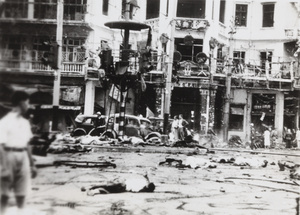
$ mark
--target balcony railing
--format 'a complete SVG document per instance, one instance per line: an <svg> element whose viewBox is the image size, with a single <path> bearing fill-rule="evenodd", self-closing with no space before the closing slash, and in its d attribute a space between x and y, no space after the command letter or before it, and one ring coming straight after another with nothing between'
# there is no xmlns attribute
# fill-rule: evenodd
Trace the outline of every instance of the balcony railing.
<svg viewBox="0 0 300 215"><path fill-rule="evenodd" d="M212 72L213 78L221 77L225 78L231 68L232 86L243 87L252 87L257 88L257 87L273 89L290 89L294 87L293 85L295 78L294 78L297 72L295 62L280 62L266 63L267 67L263 67L255 65L247 64L238 64L230 65L225 63L225 64L219 62L217 66L217 70Z"/></svg>
<svg viewBox="0 0 300 215"><path fill-rule="evenodd" d="M47 65L42 64L41 59L44 53L43 51L36 51L14 50L9 50L1 50L0 55L0 69L10 70L14 70L35 71L49 71L54 70L49 66L45 66ZM73 53L67 52L63 52L62 67L62 72L76 73L83 74L85 70L85 61L84 57L86 52L79 52Z"/></svg>
<svg viewBox="0 0 300 215"><path fill-rule="evenodd" d="M47 1L36 0L32 2L28 2L17 0L14 1L4 2L2 4L3 11L0 14L0 19L10 18L19 19L38 19L36 20L45 19L56 19L57 9L57 0ZM86 0L69 0L64 2L64 20L80 21L84 21L87 5Z"/></svg>

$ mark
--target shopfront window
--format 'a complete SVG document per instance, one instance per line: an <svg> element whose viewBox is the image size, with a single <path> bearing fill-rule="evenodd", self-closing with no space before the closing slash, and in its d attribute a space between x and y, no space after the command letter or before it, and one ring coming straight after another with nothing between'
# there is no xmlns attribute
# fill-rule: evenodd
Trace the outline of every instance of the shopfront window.
<svg viewBox="0 0 300 215"><path fill-rule="evenodd" d="M260 93L262 94L252 94L252 103L251 120L255 127L258 132L263 133L263 132L267 127L274 126L275 113L276 103L276 94L266 94Z"/></svg>
<svg viewBox="0 0 300 215"><path fill-rule="evenodd" d="M244 117L244 105L232 104L231 103L230 110L230 115L229 126L229 130L242 131L243 131Z"/></svg>

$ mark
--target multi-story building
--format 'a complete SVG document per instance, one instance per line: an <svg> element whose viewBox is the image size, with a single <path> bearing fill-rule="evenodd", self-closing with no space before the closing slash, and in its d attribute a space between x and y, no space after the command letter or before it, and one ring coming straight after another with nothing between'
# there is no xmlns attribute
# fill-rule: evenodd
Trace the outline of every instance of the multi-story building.
<svg viewBox="0 0 300 215"><path fill-rule="evenodd" d="M299 30L299 1L246 0L242 1L216 0L139 0L135 1L107 0L64 0L63 59L61 98L67 104L79 105L85 103L85 111L94 112L94 100L105 112L118 111L117 105L111 105L111 101L118 101L118 97L112 86L104 90L98 79L88 78L86 57L95 56L106 46L113 50L114 61L118 61L120 48L122 49L123 31L107 28L105 22L124 19L125 2L140 6L138 11L132 11L132 21L143 22L152 27L152 62L156 69L145 76L147 88L143 93L135 89L130 89L127 109L129 113L145 113L147 108L157 115L162 115L164 101L170 93L170 116L181 114L189 121L193 129L206 133L211 122L220 134L224 129L231 135L238 135L248 141L250 137L250 123L254 123L255 127L262 132L268 126L275 127L281 136L284 127L295 128L299 125L299 101L298 97L299 79L297 50ZM35 0L2 1L0 10L1 50L0 66L1 84L8 82L23 85L32 86L39 89L40 99L46 99L45 93L50 92L47 100L38 102L51 104L52 86L55 72L41 63L43 50L42 42L55 40L56 24L56 0L41 1ZM138 50L147 40L147 31L132 32L129 40L130 48ZM166 89L166 82L168 67L174 64L171 87ZM69 96L75 91L85 95L85 100L74 100L74 96ZM174 53L168 53L172 42L175 47ZM175 2L176 10L174 15L170 9ZM173 62L168 62L168 57L173 54ZM281 19L288 14L290 19Z"/></svg>
<svg viewBox="0 0 300 215"><path fill-rule="evenodd" d="M177 73L178 81L172 83L171 110L171 116L182 113L186 119L192 120L194 128L199 129L205 134L209 123L213 123L216 130L221 131L226 129L230 135L238 135L246 140L250 140L250 122L262 133L268 127L276 128L281 138L284 127L294 129L299 126L299 102L298 81L299 77L297 52L299 32L299 1L276 1L260 0L256 1L196 0L178 0L176 14L171 14L173 20L162 27L163 20L171 11L166 9L171 2L166 0L149 0L144 2L145 12L145 22L152 26L154 34L153 38L158 38L167 31L168 26L175 24L174 40L169 40L169 43L175 42L175 49L174 58L179 61L180 67ZM289 19L281 19L288 14ZM203 64L206 55L209 59ZM229 119L224 116L229 115Z"/></svg>
<svg viewBox="0 0 300 215"><path fill-rule="evenodd" d="M112 101L115 96L109 97L109 91L98 79L104 74L99 72L100 60L98 55L105 46L113 49L115 58L119 55L118 51L122 42L122 32L110 29L104 25L107 21L123 19L122 14L124 13L125 3L118 0L100 0L14 0L10 1L6 0L0 2L0 68L1 102L5 106L11 92L16 89L24 89L31 94L31 101L36 108L37 121L45 122L43 126L47 131L52 118L53 89L54 81L57 77L57 71L42 62L42 58L49 49L47 45L56 42L57 29L62 28L62 53L59 111L59 118L62 124L68 124L83 109L86 114L92 114L99 110L103 113L110 107L116 107L107 103L110 97ZM63 26L57 26L57 18L58 2L63 2ZM131 33L130 43L136 47L135 37L136 33ZM134 101L127 108L133 110Z"/></svg>

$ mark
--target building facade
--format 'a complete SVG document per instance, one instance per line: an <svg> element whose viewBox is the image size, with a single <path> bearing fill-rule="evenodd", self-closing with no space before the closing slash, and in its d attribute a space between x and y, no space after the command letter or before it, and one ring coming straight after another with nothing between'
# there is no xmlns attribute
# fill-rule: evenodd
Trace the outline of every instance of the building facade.
<svg viewBox="0 0 300 215"><path fill-rule="evenodd" d="M172 84L171 109L171 116L181 113L191 122L194 128L205 134L208 128L209 123L213 123L215 130L221 134L228 131L228 136L238 135L244 140L250 141L250 123L253 123L258 132L262 134L265 129L272 128L277 130L281 139L285 128L296 129L299 125L299 105L298 78L299 74L298 57L299 1L230 1L222 0L204 1L195 0L188 1L178 0L176 14L172 14L172 22L175 26L174 40L175 46L174 59L178 60L179 68L176 75L177 79ZM171 19L164 18L171 15L167 5L171 3L166 0L157 1L145 1L145 22L149 23L157 36L152 36L159 41L161 35L165 33L170 36L167 29ZM161 30L163 20L169 21ZM285 15L289 13L289 19L282 19ZM209 58L205 62L205 55ZM225 119L228 113L229 118Z"/></svg>
<svg viewBox="0 0 300 215"><path fill-rule="evenodd" d="M147 23L151 28L152 37L150 62L155 68L144 76L147 86L145 92L135 88L129 90L126 111L130 114L145 114L149 109L155 116L163 116L166 108L170 108L170 118L181 113L190 123L190 127L205 135L211 123L219 134L238 135L244 140L250 140L250 122L261 132L268 127L276 128L281 137L285 127L294 129L299 126L299 80L298 61L299 14L300 8L299 2L294 0L284 1L259 0L255 1L203 0L139 0L135 1L123 0L64 0L64 11L60 103L61 109L71 106L77 107L84 106L85 113L91 114L97 109L107 114L119 111L119 94L113 85L106 85L105 76L98 68L100 64L98 54L105 49L111 49L114 61L119 61L124 32L106 27L105 22L124 19L126 3L139 6L138 10L131 11L131 21ZM42 56L46 49L44 42L55 41L57 5L57 0L17 0L15 1L1 1L0 20L1 24L0 65L1 84L13 83L14 87L25 86L33 92L32 98L40 105L51 105L53 82L56 72L42 63ZM132 50L139 50L146 44L148 31L130 33L129 43ZM170 107L165 107L165 99L170 99ZM170 53L171 42L174 46L174 52ZM281 19L288 14L290 19ZM165 87L171 81L171 88Z"/></svg>

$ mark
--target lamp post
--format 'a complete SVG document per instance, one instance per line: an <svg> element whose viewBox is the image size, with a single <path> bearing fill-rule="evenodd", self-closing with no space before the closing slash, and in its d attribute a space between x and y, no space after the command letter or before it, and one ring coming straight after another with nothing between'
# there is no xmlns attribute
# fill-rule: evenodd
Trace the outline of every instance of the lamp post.
<svg viewBox="0 0 300 215"><path fill-rule="evenodd" d="M113 29L120 29L124 30L123 46L121 58L120 62L116 63L116 69L115 74L109 74L110 78L115 85L117 85L120 91L120 103L119 126L119 132L118 136L123 138L124 134L126 101L126 97L125 93L133 84L138 78L138 74L132 74L128 72L129 62L129 57L133 50L129 50L129 42L130 30L135 31L139 31L143 29L148 29L151 27L143 23L136 22L129 20L132 15L132 11L134 11L138 6L135 0L126 0L126 7L124 16L126 20L118 21L114 21L105 23L105 27L106 26Z"/></svg>

